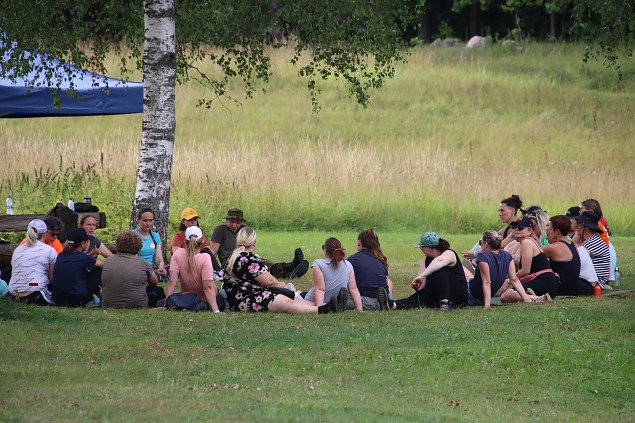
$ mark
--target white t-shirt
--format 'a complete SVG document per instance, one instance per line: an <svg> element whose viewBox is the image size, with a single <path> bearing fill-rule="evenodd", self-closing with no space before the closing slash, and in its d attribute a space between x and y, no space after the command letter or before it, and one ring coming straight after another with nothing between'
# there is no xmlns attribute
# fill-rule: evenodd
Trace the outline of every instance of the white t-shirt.
<svg viewBox="0 0 635 423"><path fill-rule="evenodd" d="M581 263L580 274L579 276L580 278L589 282L597 282L598 279L593 262L586 248L582 246L578 246L577 250L579 254Z"/></svg>
<svg viewBox="0 0 635 423"><path fill-rule="evenodd" d="M14 295L46 290L49 284L49 275L50 265L55 263L57 256L56 251L50 246L39 241L32 247L28 247L27 244L21 245L16 248L12 256L12 275L9 284L9 292Z"/></svg>

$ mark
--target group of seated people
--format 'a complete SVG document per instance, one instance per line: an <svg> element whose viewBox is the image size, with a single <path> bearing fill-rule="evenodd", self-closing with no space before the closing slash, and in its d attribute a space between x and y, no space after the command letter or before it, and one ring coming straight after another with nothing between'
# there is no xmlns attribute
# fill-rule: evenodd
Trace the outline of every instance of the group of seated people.
<svg viewBox="0 0 635 423"><path fill-rule="evenodd" d="M95 235L96 219L86 215L69 234L63 248L56 237L62 227L51 217L48 221L34 220L29 223L25 241L14 251L8 292L18 301L34 304L73 307L83 306L99 297L103 308L137 308L167 304L164 298L174 296L179 282L181 292L195 293L205 309L218 313L228 309L234 311L267 311L300 314L337 312L347 310L392 310L425 307L447 310L468 305L490 307L492 298L499 297L503 303L518 302L547 302L559 295L592 295L595 284L605 289L615 266L615 254L609 239L610 231L597 200L589 199L582 202L580 207L572 207L563 215L549 216L541 207L532 206L523 211L521 199L515 195L501 201L498 214L505 226L498 231L487 230L474 248L463 253L463 260L437 232L425 232L415 246L425 255L411 284L414 293L408 297L395 300L393 283L389 276L387 259L382 250L376 232L372 229L362 231L357 238L357 252L346 258L345 249L337 238L329 237L322 246L323 256L312 263L312 286L308 292L296 291L295 286L279 279L300 277L310 268L300 248L295 250L293 260L287 263L270 263L256 254L257 236L254 229L246 225L241 209L229 209L224 224L217 226L208 242L198 224L200 217L191 207L182 211L179 231L171 239L169 267L164 262L159 234L153 231L155 213L149 208L139 209L137 228L120 233L116 241L116 254L112 254ZM158 285L161 278L167 278L166 292ZM221 291L214 283L222 277Z"/></svg>

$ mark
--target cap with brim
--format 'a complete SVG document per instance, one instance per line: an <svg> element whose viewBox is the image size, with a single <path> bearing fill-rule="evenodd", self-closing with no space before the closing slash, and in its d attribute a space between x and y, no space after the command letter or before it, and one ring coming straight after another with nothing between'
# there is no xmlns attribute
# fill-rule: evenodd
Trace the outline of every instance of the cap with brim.
<svg viewBox="0 0 635 423"><path fill-rule="evenodd" d="M565 215L566 215L566 217L571 219L576 217L580 215L580 207L574 206L568 209Z"/></svg>
<svg viewBox="0 0 635 423"><path fill-rule="evenodd" d="M192 208L186 208L182 211L181 215L181 219L190 220L195 218L200 219L200 217L196 211Z"/></svg>
<svg viewBox="0 0 635 423"><path fill-rule="evenodd" d="M532 228L534 227L534 223L531 218L527 217L528 216L524 216L522 217L521 217L515 221L510 223L510 227L514 229L518 229L521 230L528 227Z"/></svg>
<svg viewBox="0 0 635 423"><path fill-rule="evenodd" d="M47 228L46 224L43 220L37 219L35 219L30 221L27 227L27 230L31 229L35 230L37 234L42 234L46 233L48 229Z"/></svg>
<svg viewBox="0 0 635 423"><path fill-rule="evenodd" d="M233 209L229 209L227 214L224 219L231 219L238 220L244 222L245 220L243 216L243 211L239 209L235 208L231 208Z"/></svg>
<svg viewBox="0 0 635 423"><path fill-rule="evenodd" d="M420 241L419 243L414 245L414 247L418 248L425 247L430 247L439 245L440 240L440 236L435 232L426 232L421 235Z"/></svg>
<svg viewBox="0 0 635 423"><path fill-rule="evenodd" d="M585 211L578 216L573 218L581 224L587 228L598 233L604 232L599 228L598 222L600 218L597 214L591 211Z"/></svg>
<svg viewBox="0 0 635 423"><path fill-rule="evenodd" d="M67 240L66 242L70 244L78 244L85 241L89 240L89 236L84 228L74 228L68 235Z"/></svg>
<svg viewBox="0 0 635 423"><path fill-rule="evenodd" d="M186 229L185 234L185 239L188 240L193 236L196 236L196 241L202 240L203 236L201 229L197 226L191 226Z"/></svg>

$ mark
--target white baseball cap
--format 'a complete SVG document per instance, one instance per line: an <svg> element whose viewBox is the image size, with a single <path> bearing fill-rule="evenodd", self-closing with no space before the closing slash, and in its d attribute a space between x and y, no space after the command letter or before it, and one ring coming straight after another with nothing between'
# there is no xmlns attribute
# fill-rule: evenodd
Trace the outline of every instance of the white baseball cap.
<svg viewBox="0 0 635 423"><path fill-rule="evenodd" d="M37 219L35 219L30 221L27 227L27 231L29 229L33 229L35 230L37 234L42 234L46 233L48 229L47 228L46 224L43 220Z"/></svg>
<svg viewBox="0 0 635 423"><path fill-rule="evenodd" d="M185 234L185 240L189 240L191 236L196 236L196 241L200 241L203 237L203 235L201 229L197 226L191 226L186 229Z"/></svg>

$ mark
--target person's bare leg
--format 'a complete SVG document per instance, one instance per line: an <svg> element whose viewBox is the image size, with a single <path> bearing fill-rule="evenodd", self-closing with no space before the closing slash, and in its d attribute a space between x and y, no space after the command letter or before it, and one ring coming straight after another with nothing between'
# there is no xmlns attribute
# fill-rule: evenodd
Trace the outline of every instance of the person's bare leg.
<svg viewBox="0 0 635 423"><path fill-rule="evenodd" d="M269 310L273 312L278 312L296 314L303 314L318 313L318 307L307 301L299 301L293 300L283 295L277 295L273 301L269 305Z"/></svg>

